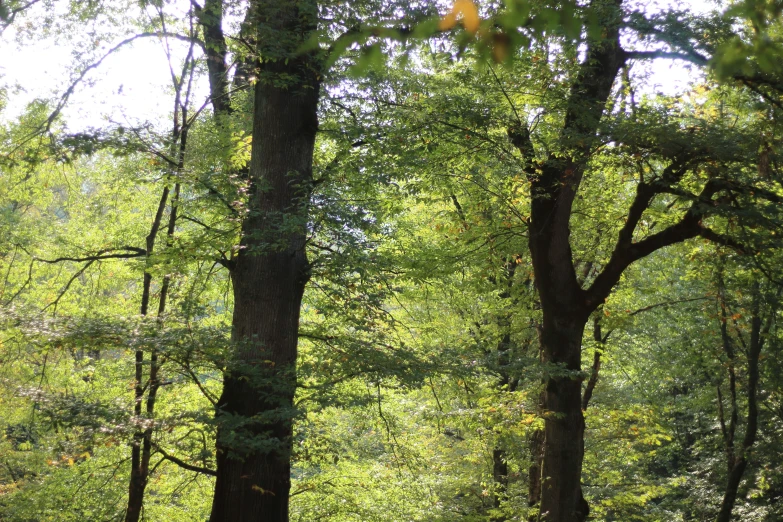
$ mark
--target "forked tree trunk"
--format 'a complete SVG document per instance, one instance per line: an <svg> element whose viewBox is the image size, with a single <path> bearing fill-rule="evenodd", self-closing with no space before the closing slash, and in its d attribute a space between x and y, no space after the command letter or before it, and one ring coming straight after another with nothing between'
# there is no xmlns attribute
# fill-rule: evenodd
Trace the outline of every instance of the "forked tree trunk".
<svg viewBox="0 0 783 522"><path fill-rule="evenodd" d="M537 290L542 309L541 345L543 360L549 373L545 387L545 435L539 519L548 522L583 522L588 515L589 508L582 494L581 477L584 448L584 419L581 406L582 399L581 352L582 335L589 316L606 298L627 264L610 271L601 278L601 286L584 290L576 275L570 241L570 222L573 204L592 151L592 147L614 80L627 57L619 44L619 29L622 19L621 0L592 0L590 7L602 12L604 27L600 37L589 41L586 56L573 80L560 135L561 154L550 154L544 161L535 159L535 149L528 129L521 127L509 128L509 137L522 155L530 185L531 207L528 239Z"/></svg>
<svg viewBox="0 0 783 522"><path fill-rule="evenodd" d="M746 458L743 455L730 469L729 474L720 509L716 522L730 522L732 518L732 513L736 500L738 490L748 463Z"/></svg>
<svg viewBox="0 0 783 522"><path fill-rule="evenodd" d="M138 522L142 513L146 488L149 478L149 465L152 453L152 426L138 427L133 436L128 501L125 514L125 522ZM135 370L134 415L139 421L142 417L142 404L145 392L147 393L145 417L149 423L153 419L157 395L160 385L159 375L160 367L157 350L153 349L150 355L149 378L145 386L144 381L144 352L140 349L135 352ZM176 148L176 176L184 170L187 146L188 130L188 120L187 111L191 92L189 87L184 88L186 75L193 55L189 55L182 70L182 74L175 84L175 102L174 125L172 140ZM165 208L171 195L170 210L167 228L167 248L171 247L176 227L181 185L176 181L172 195L168 185L164 187L150 231L146 239L147 263L150 260L159 234ZM143 317L148 315L152 293L152 274L146 270L143 276L143 286L140 313ZM166 302L171 281L171 275L166 275L163 279L159 297L157 314L160 321L166 309Z"/></svg>
<svg viewBox="0 0 783 522"><path fill-rule="evenodd" d="M231 273L234 291L233 336L235 353L226 370L223 391L217 406L218 433L217 450L217 471L211 522L288 521L293 403L300 306L309 271L305 250L307 206L312 178L312 159L316 133L319 90L316 67L305 57L264 61L255 90L253 137L250 170L251 192L242 231L242 244ZM260 24L275 28L292 43L311 27L302 21L314 13L314 3L305 7L306 2L255 2Z"/></svg>
<svg viewBox="0 0 783 522"><path fill-rule="evenodd" d="M133 435L133 441L131 445L131 467L128 493L128 501L125 513L125 522L137 522L140 518L143 507L144 495L148 477L149 459L143 450L146 443L143 430L138 428ZM140 420L142 416L142 406L145 389L144 376L144 353L142 349L137 349L135 353L134 417ZM170 191L169 187L165 186L149 233L146 239L146 246L147 262L153 253L155 243L162 221L163 216L168 200ZM141 316L147 316L151 294L152 275L145 271L143 278L143 286L140 310Z"/></svg>
<svg viewBox="0 0 783 522"><path fill-rule="evenodd" d="M152 454L152 440L153 430L150 425L143 429L139 428L134 434L131 453L131 469L128 500L124 522L139 522L143 510L145 493L150 471L149 465ZM136 350L135 383L135 394L134 415L141 420L144 393L147 387L145 417L149 422L154 418L157 393L160 388L160 363L157 350L153 349L150 354L149 375L146 386L143 382L144 351ZM177 212L180 196L181 183L176 183L172 197L167 229L167 248L171 247L171 242L176 230ZM147 252L151 255L161 222L164 208L170 192L167 186L161 198L151 232L147 239ZM163 279L159 296L157 315L160 322L166 310L167 299L172 276L166 275ZM148 316L152 277L145 271L143 282L143 289L141 311L142 316ZM179 140L179 156L178 171L184 168L184 156L187 140L187 129L175 130L175 138Z"/></svg>
<svg viewBox="0 0 783 522"><path fill-rule="evenodd" d="M704 226L702 219L709 208L719 205L715 197L725 189L719 179L709 180L677 222L635 241L636 230L657 194L672 194L684 176L698 165L700 154L677 156L652 181L641 178L612 252L588 288L583 288L576 276L570 241L570 223L573 205L590 160L615 79L627 60L655 58L658 53L624 51L620 44L620 29L623 24L622 0L591 0L588 7L601 21L602 27L587 39L585 56L573 78L558 139L560 150L544 157L535 147L528 128L521 121L507 130L510 140L520 153L524 172L530 182L529 246L543 317L542 348L549 375L545 391L545 435L540 514L539 519L546 522L583 522L589 513L580 485L584 448L584 423L581 388L581 340L589 315L602 305L629 265L660 249L698 236L737 248L737 243ZM600 358L595 358L594 371L600 364ZM589 404L589 393L584 396Z"/></svg>

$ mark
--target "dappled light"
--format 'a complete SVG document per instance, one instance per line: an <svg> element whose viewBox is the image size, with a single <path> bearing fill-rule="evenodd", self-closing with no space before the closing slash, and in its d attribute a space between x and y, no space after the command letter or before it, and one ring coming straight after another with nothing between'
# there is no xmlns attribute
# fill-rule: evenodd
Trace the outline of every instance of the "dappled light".
<svg viewBox="0 0 783 522"><path fill-rule="evenodd" d="M423 0L170 0L0 0L0 428L0 521L408 522L783 521L783 336L778 328L783 310L783 160L783 29L780 2L675 3L622 0Z"/></svg>

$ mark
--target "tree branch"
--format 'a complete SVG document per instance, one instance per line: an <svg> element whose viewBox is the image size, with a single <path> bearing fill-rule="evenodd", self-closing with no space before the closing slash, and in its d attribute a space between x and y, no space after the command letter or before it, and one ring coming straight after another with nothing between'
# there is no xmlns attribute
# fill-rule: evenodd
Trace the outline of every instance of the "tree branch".
<svg viewBox="0 0 783 522"><path fill-rule="evenodd" d="M583 411L586 411L598 381L601 364L602 351L605 346L611 331L604 336L602 330L599 317L594 316L593 323L593 337L595 342L601 346L595 348L590 377L583 393L581 407Z"/></svg>
<svg viewBox="0 0 783 522"><path fill-rule="evenodd" d="M216 397L205 387L198 377L188 365L184 365L186 371L190 377L207 400L214 406L216 406L218 401Z"/></svg>
<svg viewBox="0 0 783 522"><path fill-rule="evenodd" d="M94 260L90 260L85 263L83 267L74 274L69 280L59 294L56 299L42 309L45 310L53 306L56 313L57 306L59 302L68 290L74 281L86 271L95 261Z"/></svg>
<svg viewBox="0 0 783 522"><path fill-rule="evenodd" d="M694 64L704 66L708 64L708 58L694 51L688 52L677 52L658 50L653 51L624 51L625 58L629 60L645 60L662 58L687 61Z"/></svg>
<svg viewBox="0 0 783 522"><path fill-rule="evenodd" d="M216 476L216 471L212 469L189 464L178 458L165 452L157 443L151 442L152 446L155 448L156 452L160 453L164 459L169 461L184 469L198 473L200 473L212 476Z"/></svg>
<svg viewBox="0 0 783 522"><path fill-rule="evenodd" d="M54 110L47 119L46 123L42 130L48 131L55 119L57 118L78 85L90 71L99 67L103 62L107 58L123 47L141 38L156 37L160 38L167 37L190 42L195 42L205 49L204 42L195 38L174 33L162 32L144 32L125 39L120 42L110 49L99 59L95 62L84 68L77 78L70 85L61 98Z"/></svg>
<svg viewBox="0 0 783 522"><path fill-rule="evenodd" d="M698 235L703 238L711 242L731 248L741 253L747 254L750 253L744 245L725 235L714 232L713 230L705 227L700 227Z"/></svg>
<svg viewBox="0 0 783 522"><path fill-rule="evenodd" d="M660 302L655 304L640 308L630 313L629 316L634 316L644 312L649 311L656 308L669 306L682 303L689 302L704 300L709 300L713 298L706 296L700 297L690 298Z"/></svg>
<svg viewBox="0 0 783 522"><path fill-rule="evenodd" d="M648 208L655 194L665 192L671 189L671 183L677 182L690 165L682 164L672 171L673 163L664 173L659 180L649 185L642 183L637 187L637 195L629 210L628 220L620 232L617 243L608 263L587 291L587 305L592 310L602 303L616 283L624 270L632 263L649 255L659 249L696 237L701 237L715 243L732 248L743 253L748 253L747 248L730 237L719 234L702 225L701 220L708 211L718 203L712 199L718 192L724 191L759 194L765 198L775 202L780 199L777 195L763 189L738 185L730 181L718 178L708 180L698 195L690 195L691 205L680 221L671 226L636 243L632 243L633 232L644 211Z"/></svg>
<svg viewBox="0 0 783 522"><path fill-rule="evenodd" d="M140 248L128 246L124 246L117 249L109 249L100 251L93 255L82 257L73 257L65 256L50 260L39 258L35 258L35 260L41 262L49 264L53 264L65 261L80 262L91 262L108 259L123 259L141 257L146 256L146 250ZM109 254L106 252L111 252L115 250L125 250L133 253L119 253Z"/></svg>
<svg viewBox="0 0 783 522"><path fill-rule="evenodd" d="M31 7L42 0L30 0L30 1L5 13L0 12L0 36L4 31L4 30L12 24L18 14ZM0 0L0 8L7 9L7 6L4 5L5 1Z"/></svg>

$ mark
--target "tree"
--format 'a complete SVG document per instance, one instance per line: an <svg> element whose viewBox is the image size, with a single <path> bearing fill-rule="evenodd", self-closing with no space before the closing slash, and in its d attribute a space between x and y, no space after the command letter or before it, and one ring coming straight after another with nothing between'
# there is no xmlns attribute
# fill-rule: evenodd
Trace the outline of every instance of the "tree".
<svg viewBox="0 0 783 522"><path fill-rule="evenodd" d="M511 88L501 91L511 106L506 126L510 142L517 148L520 167L529 181L530 215L521 217L528 229L528 246L543 316L541 342L545 363L550 365L546 386L546 437L543 469L544 485L540 510L550 520L583 520L588 512L580 488L583 453L582 375L581 352L585 325L633 263L665 247L697 237L742 249L740 241L715 232L708 223L721 223L719 216L731 213L739 220L743 209L764 208L764 201L776 202L779 198L764 178L756 176L743 166L758 159L754 147L717 150L716 141L726 140L732 132L715 119L701 118L702 136L687 138L697 130L684 123L693 115L673 116L668 125L646 119L657 112L654 108L640 110L614 100L628 97L628 79L623 86L612 87L634 61L673 57L704 66L712 41L702 50L683 43L692 29L674 13L647 20L639 13L624 15L621 2L592 2L585 12L599 23L600 31L587 29L585 58L577 64L574 49L564 45L560 75L567 101L537 115L534 102L526 106ZM597 187L618 175L621 194L628 197L624 217L611 223L583 220L576 217L589 208ZM620 46L620 28L625 24L637 30L641 38L678 33L684 36L660 37L657 43L670 46L657 51L626 50ZM496 147L500 155L505 152L494 136L460 123L457 113L452 117L432 117L429 123L434 128L440 123L485 141L462 150ZM575 227L618 234L614 246L599 237L598 248L589 249L589 237L573 239L570 231ZM612 157L645 158L636 174L614 161ZM658 214L662 205L681 209L650 226L649 214ZM535 134L528 121L547 121ZM505 201L514 201L513 190L504 193ZM752 194L752 198L741 201L735 197ZM478 118L476 126L489 122Z"/></svg>
<svg viewBox="0 0 783 522"><path fill-rule="evenodd" d="M646 57L645 53L626 52L620 45L621 4L617 2L592 2L591 7L601 20L602 35L589 38L586 56L572 80L555 151L536 160L534 143L526 126L509 128L509 137L522 155L530 185L529 248L543 314L541 341L545 361L566 370L561 374L549 376L546 386L546 436L543 471L544 483L540 510L547 520L585 520L588 510L579 486L582 465L584 422L581 407L581 349L584 327L589 317L605 300L630 265L660 248L698 236L725 244L737 244L706 226L704 220L719 202L716 196L753 190L746 183L726 177L727 173L714 170L705 180L700 191L686 196L693 201L678 220L659 231L640 239L636 230L644 214L657 196L672 192L685 175L716 156L701 150L690 148L667 158L668 164L648 178L641 177L612 253L605 259L594 259L601 267L591 284L583 285L577 278L570 236L574 202L578 196L583 177L593 174L594 148L603 119L609 115L607 106L614 83L626 61ZM761 197L775 201L776 195L759 187ZM687 48L680 56L687 59L692 50ZM763 180L756 179L749 183L763 184Z"/></svg>
<svg viewBox="0 0 783 522"><path fill-rule="evenodd" d="M129 344L139 347L135 350L133 416L122 419L122 436L132 431L130 470L127 505L124 511L125 520L138 520L144 506L144 493L150 477L164 461L176 464L192 472L214 474L206 461L201 465L195 465L177 457L165 446L161 428L169 422L168 433L172 433L180 423L155 418L155 408L166 410L158 402L161 386L173 384L162 379L161 368L164 363L181 363L179 370L197 385L209 400L209 393L193 370L204 363L193 361L194 345L179 351L173 337L167 337L168 325L164 328L164 315L167 311L167 304L174 302L176 306L199 306L195 302L185 303L177 298L178 284L176 279L193 267L186 265L201 255L197 248L188 249L186 244L192 240L191 246L200 247L204 240L186 232L182 237L176 237L180 194L185 186L185 197L194 203L192 195L199 190L190 178L192 172L185 164L188 134L195 125L202 124L197 118L202 108L190 113L193 107L192 91L198 40L193 33L194 23L189 23L190 33L183 35L169 32L168 27L177 25L178 20L172 21L162 6L157 6L158 19L153 19L151 30L129 37L113 47L104 55L85 65L79 65L73 81L48 114L38 115L38 124L30 126L28 134L10 143L12 152L7 159L13 164L19 148L28 143L46 143L47 137L55 158L39 159L27 175L27 180L48 167L45 162L63 162L68 165L87 157L99 156L116 170L122 164L112 163L107 157L132 157L143 151L153 158L139 169L142 175L134 181L145 188L150 185L143 175L153 172L162 174L163 186L152 214L150 229L139 238L134 232L141 232L138 227L128 227L115 235L114 227L103 228L103 246L95 247L95 235L89 226L84 226L82 238L88 240L80 253L57 256L52 260L33 257L29 261L29 277L7 303L25 292L27 286L36 282L32 279L34 264L44 263L54 265L76 264L78 268L53 302L44 303L43 309L57 313L58 305L70 289L71 294L81 291L79 283L89 271L108 261L143 257L145 261L138 306L142 317L149 315L151 305L157 310L157 321L153 321L159 331L149 336L159 335L160 344L137 342L138 332L117 326L115 334L119 337L123 332ZM69 98L89 71L98 69L104 59L134 40L152 36L182 40L190 44L181 68L172 57L170 41L165 41L164 48L168 56L174 92L173 129L170 136L160 137L150 130L150 126L128 129L123 127L97 131L93 129L70 135L64 133L59 127L61 112ZM100 180L96 175L74 190L64 173L64 184L59 184L51 190L61 193L62 206L71 210L79 209L70 203L94 192L99 193ZM127 213L111 214L119 224L149 208L123 193L122 196L138 206L121 209ZM185 208L184 217L209 229L199 218L209 221L198 203ZM108 340L104 338L95 339L95 346L89 348L81 347L97 357L107 345L116 349L117 337ZM88 17L104 13L114 7L101 4L86 8ZM71 216L60 208L61 219L74 225L84 218L83 214ZM134 246L112 247L123 240L133 244L142 243L144 248ZM164 458L151 467L151 459L156 452ZM93 285L93 290L99 294L106 291L101 285ZM9 275L15 267L13 259L8 268ZM213 242L213 247L220 251L221 242ZM192 314L186 313L185 321L193 321ZM64 410L53 408L52 417ZM210 269L203 287L209 285ZM109 219L104 215L111 213L104 210L100 218ZM175 329L178 318L170 321ZM139 330L144 330L148 327L143 322ZM96 205L99 212L106 206ZM72 410L65 409L65 414L72 414ZM187 437L177 440L183 444ZM101 42L95 39L95 48ZM151 304L157 298L158 306ZM138 193L147 194L142 188ZM200 453L204 458L205 447ZM181 254L190 250L186 257ZM216 178L212 183L219 184ZM189 415L183 411L184 418ZM129 234L127 228L133 228Z"/></svg>
<svg viewBox="0 0 783 522"><path fill-rule="evenodd" d="M305 249L307 210L312 181L312 162L317 126L317 109L319 94L319 66L312 55L298 56L296 52L315 30L318 15L316 2L296 3L255 2L252 6L254 23L261 32L258 36L261 63L255 88L253 120L253 143L249 170L250 192L239 252L231 267L234 292L233 339L236 344L236 355L229 365L217 409L219 422L217 479L211 519L215 521L268 519L287 521L290 484L290 463L293 401L300 306L309 270Z"/></svg>
<svg viewBox="0 0 783 522"><path fill-rule="evenodd" d="M159 4L148 4L159 15L128 41L152 35L180 40L191 48L183 69L172 71L177 105L173 138L127 126L69 135L58 126L73 85L51 107L33 107L20 128L3 130L17 148L5 157L13 176L0 182L9 226L0 225L2 300L30 307L6 311L4 329L30 353L30 368L14 363L13 371L43 383L27 389L29 414L59 427L31 435L16 425L5 448L13 459L7 479L19 485L34 471L64 499L69 470L97 469L79 461L48 472L21 453L44 436L61 442L60 425L74 435L105 420L121 426L113 436L132 443L128 520L162 506L157 494L144 501L146 487L176 464L188 473L216 475L212 520L376 517L444 519L575 521L588 517L588 499L606 519L717 514L723 489L725 511L742 510L756 501L743 499L742 476L761 477L749 452L774 460L770 435L753 429L756 418L776 418L757 404L775 404L771 374L759 356L777 332L758 322L774 291L754 300L727 290L743 277L774 280L780 195L776 152L775 71L766 66L759 42L776 31L767 13L756 20L757 32L739 35L742 60L719 71L728 87L709 80L678 99L640 91L639 61L679 59L706 70L730 49L736 32L724 18L694 18L675 11L652 15L633 11L619 0L533 3L529 10L458 2L443 20L408 26L419 7L400 4L254 1L248 5L209 0L191 3L184 34ZM704 324L710 283L698 279L654 300L642 291L653 274L705 270L709 261L690 252L705 248L699 237L731 260L723 302L726 312L744 306L750 319L726 330L716 358L711 344L689 347L673 333L677 328L717 341ZM77 354L101 342L109 350L133 347L134 391L117 411L84 399L88 382L72 385L72 375L50 367L49 353ZM117 304L103 321L76 317L123 294L123 284L140 290L125 300L146 316L154 299L171 312L159 321L122 318ZM163 398L175 386L215 409L217 469L211 467L212 432L198 408L177 415ZM109 211L90 211L92 193L105 195L109 171L121 178L114 216L132 216L106 231ZM664 355L640 356L652 330L686 352L669 381ZM213 113L187 104L186 85L203 57ZM106 165L81 171L76 191L48 187L58 161ZM719 420L723 409L724 430L694 428L701 416L666 405L682 395ZM688 453L695 446L730 463L719 472L703 471L696 486L679 482L690 467L705 470L710 462ZM665 385L649 397L622 379L620 360L637 380L650 367ZM746 327L759 340L748 355L748 399L739 397L744 365L736 349ZM58 245L34 241L43 222L67 224ZM75 86L103 61L99 53L76 68ZM123 275L97 285L91 278L109 263ZM231 350L220 354L226 330L215 326L231 311ZM7 512L20 519L39 516L19 502ZM736 443L745 399L749 413L742 447ZM739 399L715 402L716 383ZM41 306L57 313L44 321L28 311ZM636 490L621 479L629 473L643 478ZM589 368L582 365L582 349L596 350ZM105 493L114 506L123 499L114 486ZM85 201L57 217L77 193ZM327 433L356 437L356 447ZM37 224L26 214L33 210L46 217ZM102 359L100 368L129 369ZM15 498L34 498L28 485ZM121 454L96 449L97 459ZM358 56L352 77L345 69Z"/></svg>

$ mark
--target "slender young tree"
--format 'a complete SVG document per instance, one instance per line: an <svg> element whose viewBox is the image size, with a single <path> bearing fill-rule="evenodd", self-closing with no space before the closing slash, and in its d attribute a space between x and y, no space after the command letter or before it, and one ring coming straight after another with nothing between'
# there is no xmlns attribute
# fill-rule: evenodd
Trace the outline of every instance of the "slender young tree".
<svg viewBox="0 0 783 522"><path fill-rule="evenodd" d="M150 263L159 233L164 231L166 235L166 247L170 247L177 225L177 213L181 189L181 178L185 164L188 130L190 123L188 119L192 82L188 80L193 73L193 43L179 75L173 74L175 98L175 110L173 115L172 146L174 165L167 185L163 188L155 215L146 239L146 262ZM144 496L150 473L150 461L153 451L153 425L139 427L133 437L128 502L125 517L125 522L137 522L140 518L144 503ZM161 380L160 375L161 363L157 349L153 348L148 361L148 375L145 383L144 370L147 365L143 349L136 350L135 357L134 415L138 422L145 420L149 423L154 419L156 402ZM147 317L150 311L153 278L148 269L143 274L140 316ZM157 317L160 322L166 311L167 299L171 284L171 276L167 274L162 279L158 296ZM166 205L169 205L168 221L164 222Z"/></svg>
<svg viewBox="0 0 783 522"><path fill-rule="evenodd" d="M749 313L750 331L746 337L737 325L737 319L742 313L735 315L727 296L728 291L722 264L718 267L717 284L718 317L721 343L725 357L725 364L728 377L728 397L724 398L720 383L717 387L718 413L726 454L727 476L725 489L716 522L730 522L736 501L739 487L751 458L751 453L757 438L759 429L759 389L760 373L759 364L763 349L777 314L777 302L762 308L763 299L761 285L757 279L751 284ZM738 380L738 352L746 354L746 387L747 414L743 427L741 421L741 414L738 398L739 385ZM737 427L744 428L744 435L739 439ZM731 334L732 325L738 331L736 336Z"/></svg>

